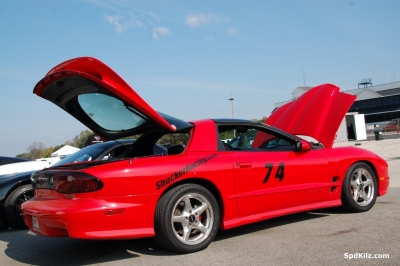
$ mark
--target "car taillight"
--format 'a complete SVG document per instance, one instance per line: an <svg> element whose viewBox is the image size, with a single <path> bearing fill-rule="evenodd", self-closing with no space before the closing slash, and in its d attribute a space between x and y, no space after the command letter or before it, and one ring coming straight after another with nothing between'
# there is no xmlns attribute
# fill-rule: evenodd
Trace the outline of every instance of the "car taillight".
<svg viewBox="0 0 400 266"><path fill-rule="evenodd" d="M54 180L54 184L55 190L61 193L66 194L78 193L89 192L93 192L99 190L103 187L103 183L98 179L90 175L83 173L57 173L53 175Z"/></svg>
<svg viewBox="0 0 400 266"><path fill-rule="evenodd" d="M92 176L88 174L80 172L66 171L44 171L42 172L37 172L32 175L31 179L35 188L48 189L54 189L60 193L67 194L79 193L92 192L97 191L103 188L103 183L99 179Z"/></svg>

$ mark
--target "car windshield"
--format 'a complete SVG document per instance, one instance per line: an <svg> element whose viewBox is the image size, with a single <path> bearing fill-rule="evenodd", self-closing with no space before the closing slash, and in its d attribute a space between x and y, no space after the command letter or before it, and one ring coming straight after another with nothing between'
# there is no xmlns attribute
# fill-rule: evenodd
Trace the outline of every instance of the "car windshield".
<svg viewBox="0 0 400 266"><path fill-rule="evenodd" d="M81 162L94 160L98 158L100 154L104 152L104 150L108 147L104 145L106 145L110 146L114 144L111 142L109 143L104 143L94 144L86 147L66 157L53 165L54 166L60 166L66 164Z"/></svg>

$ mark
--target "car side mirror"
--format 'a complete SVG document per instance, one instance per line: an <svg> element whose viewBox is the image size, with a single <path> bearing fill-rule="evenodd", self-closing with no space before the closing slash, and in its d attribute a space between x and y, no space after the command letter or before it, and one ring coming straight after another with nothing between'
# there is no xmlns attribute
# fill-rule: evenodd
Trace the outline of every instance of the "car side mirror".
<svg viewBox="0 0 400 266"><path fill-rule="evenodd" d="M296 142L296 151L307 151L311 150L311 147L309 143L303 140L300 140Z"/></svg>

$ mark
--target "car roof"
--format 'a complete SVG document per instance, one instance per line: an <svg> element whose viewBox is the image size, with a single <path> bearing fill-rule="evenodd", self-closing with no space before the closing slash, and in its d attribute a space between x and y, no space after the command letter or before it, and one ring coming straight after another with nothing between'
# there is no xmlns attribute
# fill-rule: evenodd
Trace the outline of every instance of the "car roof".
<svg viewBox="0 0 400 266"><path fill-rule="evenodd" d="M31 160L19 158L14 157L0 156L0 165L2 165L14 163L19 162L29 161Z"/></svg>
<svg viewBox="0 0 400 266"><path fill-rule="evenodd" d="M255 124L259 124L261 123L256 121L243 119L226 118L225 118L217 118L215 119L211 119L217 123L238 123Z"/></svg>

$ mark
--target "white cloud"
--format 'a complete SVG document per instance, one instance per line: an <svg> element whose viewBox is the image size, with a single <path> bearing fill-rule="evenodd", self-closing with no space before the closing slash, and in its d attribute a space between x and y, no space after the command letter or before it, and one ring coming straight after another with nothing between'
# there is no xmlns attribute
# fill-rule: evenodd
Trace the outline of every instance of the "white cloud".
<svg viewBox="0 0 400 266"><path fill-rule="evenodd" d="M238 33L237 29L233 28L228 28L228 30L229 34L233 35Z"/></svg>
<svg viewBox="0 0 400 266"><path fill-rule="evenodd" d="M122 33L123 31L132 27L143 27L143 25L137 18L133 17L126 19L122 16L118 15L112 16L104 14L104 19L110 23L112 25L113 25L118 33Z"/></svg>
<svg viewBox="0 0 400 266"><path fill-rule="evenodd" d="M213 41L214 40L212 36L207 36L206 39L206 41Z"/></svg>
<svg viewBox="0 0 400 266"><path fill-rule="evenodd" d="M149 13L148 12L149 16L158 21L160 21L159 17L158 17L154 14L150 12Z"/></svg>
<svg viewBox="0 0 400 266"><path fill-rule="evenodd" d="M158 39L162 36L166 36L171 35L171 33L168 28L161 27L157 27L152 30L152 34L154 39Z"/></svg>
<svg viewBox="0 0 400 266"><path fill-rule="evenodd" d="M219 16L215 14L209 13L210 14L206 14L200 13L202 14L189 14L186 18L186 19L185 23L189 25L192 28L198 27L205 24L213 23L217 23L223 20L227 20L225 19L227 18Z"/></svg>

